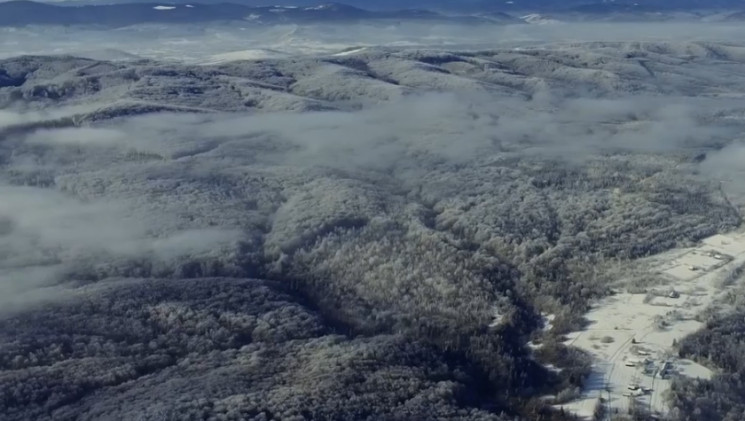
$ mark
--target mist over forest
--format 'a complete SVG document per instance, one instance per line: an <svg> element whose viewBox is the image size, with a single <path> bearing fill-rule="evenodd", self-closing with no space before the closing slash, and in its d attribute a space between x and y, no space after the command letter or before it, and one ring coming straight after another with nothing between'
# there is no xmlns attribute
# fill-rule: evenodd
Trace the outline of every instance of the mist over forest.
<svg viewBox="0 0 745 421"><path fill-rule="evenodd" d="M505 24L471 27L451 22L402 22L163 25L147 24L111 29L35 25L0 28L0 420L576 420L562 405L576 396L594 364L583 351L565 344L563 335L587 325L583 318L595 301L613 294L618 274L641 259L740 228L745 195L741 180L745 167L745 50L738 25L713 23L647 23ZM675 352L718 370L713 380L677 379L670 397L670 420L734 420L742 414L742 303L731 297L731 312L706 319L708 328L678 344Z"/></svg>

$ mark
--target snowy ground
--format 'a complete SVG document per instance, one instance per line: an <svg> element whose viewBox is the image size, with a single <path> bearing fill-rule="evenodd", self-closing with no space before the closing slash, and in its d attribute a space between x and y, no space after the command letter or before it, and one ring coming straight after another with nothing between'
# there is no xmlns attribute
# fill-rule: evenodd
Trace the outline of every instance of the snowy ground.
<svg viewBox="0 0 745 421"><path fill-rule="evenodd" d="M627 292L620 292L596 304L586 316L590 323L587 329L567 335L567 343L587 351L596 358L594 373L587 382L582 399L563 405L564 409L590 419L600 397L611 413L627 414L630 404L645 408L653 413L664 414L667 410L664 394L670 387L670 378L677 374L708 379L713 374L710 370L689 360L679 359L672 350L673 341L681 339L703 326L695 317L718 300L718 296L732 286L726 286L727 276L737 267L745 264L745 233L723 234L704 239L698 247L661 254L648 260L649 270L659 279L659 284L648 288L647 293L635 294Z"/></svg>
<svg viewBox="0 0 745 421"><path fill-rule="evenodd" d="M233 61L244 60L254 60L275 59L288 57L289 55L279 51L266 49L247 49L216 54L209 57L199 64L212 65Z"/></svg>

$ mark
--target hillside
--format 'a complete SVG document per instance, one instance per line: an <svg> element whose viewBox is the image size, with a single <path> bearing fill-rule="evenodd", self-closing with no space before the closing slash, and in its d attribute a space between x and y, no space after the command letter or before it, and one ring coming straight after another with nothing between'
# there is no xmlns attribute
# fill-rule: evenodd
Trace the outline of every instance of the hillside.
<svg viewBox="0 0 745 421"><path fill-rule="evenodd" d="M586 375L588 362L553 339L549 351L537 356L527 343L542 336L545 314L552 314L553 336L580 326L592 300L610 294L609 275L614 267L738 227L743 199L736 160L745 109L735 95L745 93L745 54L740 46L714 43L603 43L597 42L477 51L369 48L342 55L241 61L199 66L150 60L104 61L64 56L20 56L0 61L0 326L0 411L10 419L156 419L390 419L553 420L570 419L539 398L574 390Z"/></svg>

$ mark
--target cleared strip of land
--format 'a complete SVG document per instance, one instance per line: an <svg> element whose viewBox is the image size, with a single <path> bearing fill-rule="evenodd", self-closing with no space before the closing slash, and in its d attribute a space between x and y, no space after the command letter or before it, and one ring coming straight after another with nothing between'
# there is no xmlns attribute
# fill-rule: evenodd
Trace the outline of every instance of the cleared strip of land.
<svg viewBox="0 0 745 421"><path fill-rule="evenodd" d="M581 399L564 405L565 409L584 417L591 418L597 404L605 405L606 413L626 414L634 407L641 407L655 414L664 414L668 411L663 395L670 388L672 375L680 375L709 379L713 373L708 369L692 361L678 358L673 349L674 342L703 327L701 314L718 302L718 297L732 287L733 274L745 264L745 233L732 233L724 235L716 235L703 240L698 247L673 251L648 259L649 271L658 282L642 293L620 292L601 301L585 316L589 322L587 329L567 335L567 343L591 353L596 360L593 373L587 382Z"/></svg>

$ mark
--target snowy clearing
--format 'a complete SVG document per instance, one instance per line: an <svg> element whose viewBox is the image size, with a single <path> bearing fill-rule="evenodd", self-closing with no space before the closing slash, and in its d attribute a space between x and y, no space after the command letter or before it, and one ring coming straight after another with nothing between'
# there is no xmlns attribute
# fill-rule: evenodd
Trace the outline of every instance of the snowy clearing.
<svg viewBox="0 0 745 421"><path fill-rule="evenodd" d="M347 50L333 54L335 56L346 56L351 55L362 52L368 49L366 48L368 47L362 47L358 48L354 48L349 50Z"/></svg>
<svg viewBox="0 0 745 421"><path fill-rule="evenodd" d="M727 285L734 270L745 264L745 233L732 233L724 235L716 235L703 240L698 247L673 251L655 256L643 263L660 282L648 287L646 293L620 292L601 301L586 315L589 325L585 330L568 334L566 343L589 352L596 360L593 373L587 381L581 399L562 405L566 409L590 420L599 401L606 406L606 414L627 414L631 406L645 409L654 414L664 415L668 409L664 397L666 391L670 389L672 376L681 375L697 378L710 379L713 373L708 369L692 361L678 358L672 348L674 343L704 326L699 315L706 309L718 302L718 298L732 286Z"/></svg>
<svg viewBox="0 0 745 421"><path fill-rule="evenodd" d="M229 62L236 61L253 60L274 59L290 56L281 52L265 49L249 49L245 50L242 50L216 54L199 63L203 65L214 65Z"/></svg>

